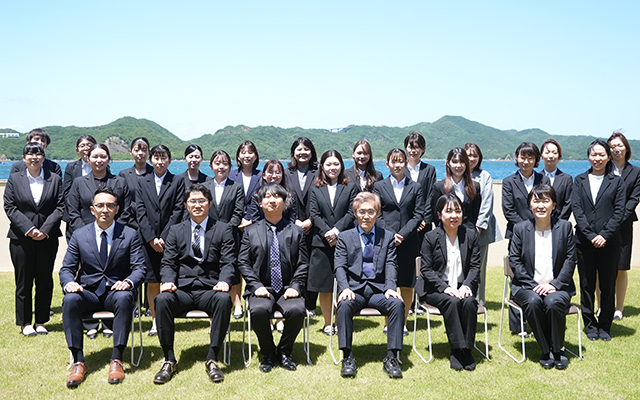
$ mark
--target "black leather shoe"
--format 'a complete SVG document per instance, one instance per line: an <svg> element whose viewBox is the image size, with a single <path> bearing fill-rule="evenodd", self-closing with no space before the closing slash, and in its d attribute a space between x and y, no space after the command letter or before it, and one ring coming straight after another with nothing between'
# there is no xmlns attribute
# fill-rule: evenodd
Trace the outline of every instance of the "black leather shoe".
<svg viewBox="0 0 640 400"><path fill-rule="evenodd" d="M280 363L281 367L290 371L294 371L298 368L297 367L296 363L291 359L291 357L281 353L280 358Z"/></svg>
<svg viewBox="0 0 640 400"><path fill-rule="evenodd" d="M383 361L383 369L386 374L391 378L403 378L402 372L400 368L398 358L394 357L387 356Z"/></svg>
<svg viewBox="0 0 640 400"><path fill-rule="evenodd" d="M342 360L341 376L347 378L355 377L357 372L357 365L355 359L352 357L347 357Z"/></svg>
<svg viewBox="0 0 640 400"><path fill-rule="evenodd" d="M460 371L463 369L462 360L462 355L460 351L461 350L452 350L450 357L450 368L456 371Z"/></svg>
<svg viewBox="0 0 640 400"><path fill-rule="evenodd" d="M559 370L563 370L567 368L569 363L568 359L565 352L564 351L560 351L560 352L554 354L555 362L555 368Z"/></svg>
<svg viewBox="0 0 640 400"><path fill-rule="evenodd" d="M153 380L154 384L163 384L171 380L172 376L176 372L177 363L175 362L164 360L161 367L160 371L156 374Z"/></svg>
<svg viewBox="0 0 640 400"><path fill-rule="evenodd" d="M274 368L275 364L275 355L271 354L272 355L268 355L264 356L260 365L260 370L265 373L269 372Z"/></svg>
<svg viewBox="0 0 640 400"><path fill-rule="evenodd" d="M586 332L586 335L589 340L594 341L599 339L599 335L597 329L595 330L591 330Z"/></svg>
<svg viewBox="0 0 640 400"><path fill-rule="evenodd" d="M603 329L599 329L598 334L599 338L604 341L611 341L611 335Z"/></svg>
<svg viewBox="0 0 640 400"><path fill-rule="evenodd" d="M463 351L463 355L462 362L464 369L468 371L472 371L476 369L476 364L470 349L464 349Z"/></svg>
<svg viewBox="0 0 640 400"><path fill-rule="evenodd" d="M223 381L224 379L224 375L220 369L216 361L212 360L208 360L205 364L205 368L209 377L211 381L215 383L219 383Z"/></svg>
<svg viewBox="0 0 640 400"><path fill-rule="evenodd" d="M555 363L555 361L552 354L551 353L548 353L541 355L540 361L539 361L541 366L545 369L550 369L554 367Z"/></svg>
<svg viewBox="0 0 640 400"><path fill-rule="evenodd" d="M98 333L97 329L91 329L87 331L86 336L90 339L96 339Z"/></svg>

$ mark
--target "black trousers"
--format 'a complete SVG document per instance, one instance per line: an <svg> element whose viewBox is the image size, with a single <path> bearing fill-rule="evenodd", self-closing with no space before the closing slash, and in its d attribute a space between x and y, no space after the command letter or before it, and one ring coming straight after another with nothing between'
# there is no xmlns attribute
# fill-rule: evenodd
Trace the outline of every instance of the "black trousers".
<svg viewBox="0 0 640 400"><path fill-rule="evenodd" d="M53 283L52 273L58 248L59 237L52 237L41 241L29 240L10 240L10 254L14 269L16 287L15 298L16 325L22 326L32 323L32 292L34 281L36 286L35 301L35 323L43 324L49 321L49 315L52 299Z"/></svg>
<svg viewBox="0 0 640 400"><path fill-rule="evenodd" d="M262 355L264 356L277 354L291 355L295 341L303 325L306 316L305 299L301 296L294 298L285 299L283 295L284 291L280 294L275 294L271 289L269 297L259 297L252 294L249 298L249 311L251 314L251 322L259 343ZM280 311L283 315L285 320L283 333L277 348L274 342L270 324L270 318L275 310Z"/></svg>
<svg viewBox="0 0 640 400"><path fill-rule="evenodd" d="M550 352L558 352L563 349L565 336L566 324L566 313L570 303L571 296L566 291L558 291L541 296L532 290L524 289L520 289L512 298L518 305L522 307L524 315L530 326L536 340L541 348L542 354L546 354Z"/></svg>
<svg viewBox="0 0 640 400"><path fill-rule="evenodd" d="M156 319L159 341L162 346L170 346L173 348L175 337L175 323L174 319L176 314L196 309L204 311L212 318L210 337L210 346L216 355L223 344L229 325L232 302L228 292L222 292L210 290L198 290L186 291L179 289L174 292L162 292L155 298L156 314Z"/></svg>
<svg viewBox="0 0 640 400"><path fill-rule="evenodd" d="M466 297L462 299L443 293L430 293L425 296L428 303L438 308L443 316L446 331L450 346L452 350L461 349L472 349L475 342L477 319L477 299L473 296Z"/></svg>

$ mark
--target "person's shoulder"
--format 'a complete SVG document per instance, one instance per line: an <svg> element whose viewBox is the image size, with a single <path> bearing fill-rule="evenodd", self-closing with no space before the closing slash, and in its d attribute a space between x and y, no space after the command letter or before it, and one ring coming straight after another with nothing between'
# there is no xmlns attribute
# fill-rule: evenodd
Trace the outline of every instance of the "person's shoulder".
<svg viewBox="0 0 640 400"><path fill-rule="evenodd" d="M524 230L529 229L534 226L534 221L530 219L526 219L524 220L519 222L514 225L514 233L516 230L520 231Z"/></svg>
<svg viewBox="0 0 640 400"><path fill-rule="evenodd" d="M421 161L420 165L420 169L426 169L428 172L431 171L435 172L435 167L432 165L423 161Z"/></svg>

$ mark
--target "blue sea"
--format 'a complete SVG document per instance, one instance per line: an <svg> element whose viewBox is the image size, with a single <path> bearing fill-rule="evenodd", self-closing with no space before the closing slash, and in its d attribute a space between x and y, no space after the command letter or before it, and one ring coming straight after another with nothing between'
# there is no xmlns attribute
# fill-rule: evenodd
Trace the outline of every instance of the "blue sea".
<svg viewBox="0 0 640 400"><path fill-rule="evenodd" d="M497 161L485 160L482 164L483 169L490 173L494 180L501 180L517 171L513 161ZM579 161L564 161L559 164L559 169L573 176L573 177L587 170L590 166L587 160ZM436 168L437 178L439 180L445 178L445 160L425 160ZM113 173L117 175L121 170L131 167L133 165L132 161L113 161L110 166ZM174 174L178 174L184 172L187 167L185 161L180 161L176 160L171 163L169 170ZM9 172L13 162L9 161L0 163L0 179L8 179ZM385 178L389 175L389 171L384 161L375 161L375 168L382 173ZM201 167L203 173L213 176L212 171L204 161ZM353 160L345 160L345 167L349 168L353 166ZM68 163L68 161L58 161L63 171ZM632 164L640 166L640 161L632 161ZM264 161L260 163L259 170L264 165ZM542 164L537 170L542 170ZM283 162L286 168L286 161Z"/></svg>

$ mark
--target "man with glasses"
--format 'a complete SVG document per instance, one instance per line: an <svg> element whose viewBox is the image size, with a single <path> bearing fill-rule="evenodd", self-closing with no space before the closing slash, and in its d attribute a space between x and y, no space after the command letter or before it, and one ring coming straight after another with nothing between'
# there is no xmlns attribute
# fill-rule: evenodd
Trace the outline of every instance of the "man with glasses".
<svg viewBox="0 0 640 400"><path fill-rule="evenodd" d="M351 349L353 333L353 314L365 307L375 308L388 317L387 342L388 353L383 362L383 370L390 378L402 378L402 372L399 366L398 355L402 348L404 317L404 305L402 297L396 291L396 277L397 273L396 252L393 232L375 226L376 219L380 214L381 205L379 195L363 191L354 198L353 208L358 224L355 228L344 231L339 235L335 253L335 272L338 289L337 319L339 346L343 353L341 373L342 377L355 377L357 368L356 362Z"/></svg>
<svg viewBox="0 0 640 400"><path fill-rule="evenodd" d="M193 184L184 191L183 202L191 218L171 227L167 238L160 271L161 280L160 293L155 299L156 313L159 341L164 353L161 369L154 377L154 384L164 384L170 380L176 369L177 362L174 351L175 325L174 318L176 314L196 309L205 311L211 318L210 343L205 365L205 369L210 380L215 383L223 382L224 376L218 365L218 354L229 326L232 303L228 292L233 278L235 261L234 242L231 226L207 216L213 200L211 191L202 184Z"/></svg>
<svg viewBox="0 0 640 400"><path fill-rule="evenodd" d="M63 326L68 346L75 361L66 383L71 388L78 386L84 379L86 369L83 351L83 333L82 314L102 310L112 311L115 315L113 323L113 346L108 377L108 382L112 384L120 383L125 378L122 359L132 321L135 302L134 288L138 287L145 277L146 271L144 256L141 242L136 231L114 220L119 208L117 195L109 186L95 191L91 208L95 221L75 231L72 236L59 273L61 285L65 294L62 307L63 317Z"/></svg>

